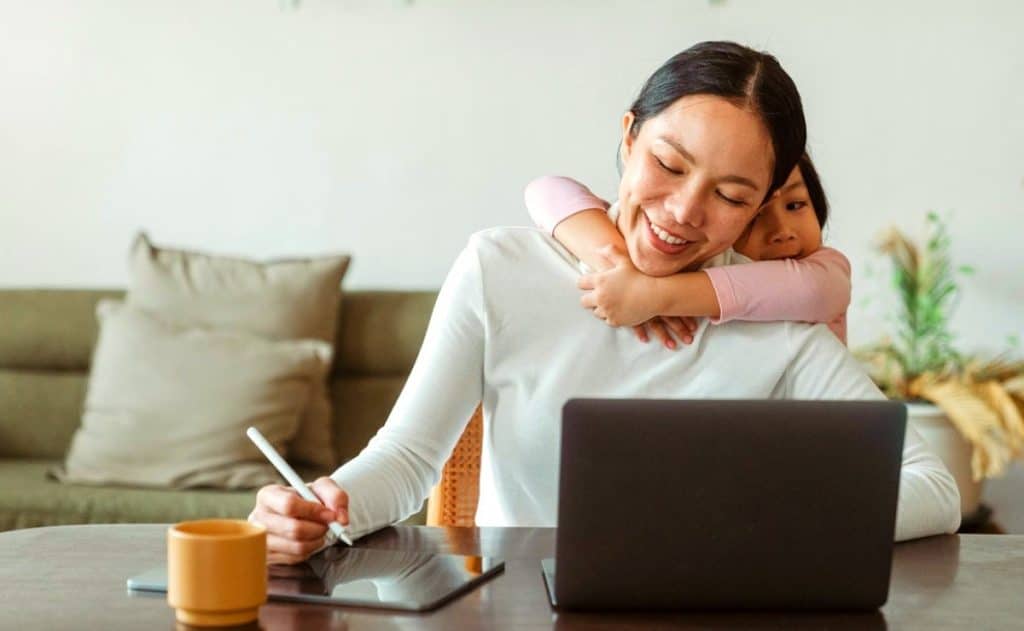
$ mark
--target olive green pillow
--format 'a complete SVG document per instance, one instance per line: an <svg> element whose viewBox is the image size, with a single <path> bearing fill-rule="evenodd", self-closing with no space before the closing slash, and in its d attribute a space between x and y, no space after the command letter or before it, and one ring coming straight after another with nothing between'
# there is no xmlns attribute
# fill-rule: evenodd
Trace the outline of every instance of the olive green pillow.
<svg viewBox="0 0 1024 631"><path fill-rule="evenodd" d="M341 281L351 258L344 255L262 262L154 246L143 232L136 237L131 250L128 304L180 323L219 329L242 331L276 340L317 338L333 346L341 297ZM332 415L324 378L317 382L290 448L291 456L296 462L331 471L338 465L333 450Z"/></svg>
<svg viewBox="0 0 1024 631"><path fill-rule="evenodd" d="M250 488L280 481L273 470L244 434L248 426L258 427L275 447L287 456L287 442L293 438L315 382L323 379L330 363L330 346L319 340L271 341L243 332L187 328L161 320L118 301L104 300L96 307L101 329L94 354L81 428L76 431L63 468L52 473L64 482L181 488L210 487L229 489Z"/></svg>

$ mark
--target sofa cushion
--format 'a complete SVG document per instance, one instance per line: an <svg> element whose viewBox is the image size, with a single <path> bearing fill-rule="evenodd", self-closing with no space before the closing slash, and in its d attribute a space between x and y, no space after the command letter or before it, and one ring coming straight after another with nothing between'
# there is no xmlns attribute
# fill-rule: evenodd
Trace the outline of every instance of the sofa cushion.
<svg viewBox="0 0 1024 631"><path fill-rule="evenodd" d="M296 431L299 416L307 404L312 382L322 380L329 366L330 346L319 340L268 340L245 333L178 327L118 302L102 301L97 309L101 325L81 427L75 434L63 471L54 472L68 482L141 486L249 488L279 481L275 472L243 433L248 425L257 426L280 452Z"/></svg>
<svg viewBox="0 0 1024 631"><path fill-rule="evenodd" d="M166 523L205 518L246 518L255 504L256 491L187 490L143 489L62 484L47 477L47 471L60 464L57 459L0 459L0 532L20 528L73 524L104 523ZM297 466L297 471L304 480L312 480L330 472ZM425 523L425 510L403 522L410 525Z"/></svg>
<svg viewBox="0 0 1024 631"><path fill-rule="evenodd" d="M154 246L144 234L138 234L131 250L127 303L176 322L219 329L242 331L276 340L312 338L334 345L341 295L341 281L350 260L346 255L262 262ZM314 384L314 390L290 449L292 460L320 467L334 467L336 461L332 448L331 411L323 379Z"/></svg>
<svg viewBox="0 0 1024 631"><path fill-rule="evenodd" d="M80 418L91 356L98 333L94 309L101 299L123 297L125 293L113 290L31 289L0 289L0 352L0 457L64 457ZM354 456L365 444L360 437L370 437L387 417L421 344L436 295L436 291L358 290L344 293L337 326L338 335L332 383L334 444L338 451L329 468ZM377 393L364 399L357 389L379 377L382 383L368 385ZM39 419L37 423L25 423L26 417Z"/></svg>
<svg viewBox="0 0 1024 631"><path fill-rule="evenodd" d="M93 523L155 522L162 523L210 517L246 518L255 503L255 491L175 490L108 487L63 484L47 477L47 471L61 463L56 460L22 459L0 459L0 531L19 528L66 524Z"/></svg>
<svg viewBox="0 0 1024 631"><path fill-rule="evenodd" d="M112 290L71 289L0 289L0 367L37 371L86 371L96 339L95 305L101 299L122 297L124 292Z"/></svg>
<svg viewBox="0 0 1024 631"><path fill-rule="evenodd" d="M63 458L70 440L80 423L82 405L87 383L86 373L74 372L13 370L0 368L0 457Z"/></svg>
<svg viewBox="0 0 1024 631"><path fill-rule="evenodd" d="M437 295L435 291L403 291L363 290L346 293L344 300L344 315L339 321L338 341L339 349L335 363L335 375L382 376L404 377L408 375L419 352Z"/></svg>
<svg viewBox="0 0 1024 631"><path fill-rule="evenodd" d="M361 377L354 376L335 380L331 383L331 395L336 412L343 420L335 434L335 447L343 463L359 454L387 419L388 414L397 399L406 380L405 376L383 377L373 376Z"/></svg>

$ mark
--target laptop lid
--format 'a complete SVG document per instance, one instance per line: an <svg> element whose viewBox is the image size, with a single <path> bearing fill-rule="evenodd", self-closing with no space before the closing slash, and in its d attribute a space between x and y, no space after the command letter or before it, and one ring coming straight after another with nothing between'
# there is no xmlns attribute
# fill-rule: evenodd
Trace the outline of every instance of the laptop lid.
<svg viewBox="0 0 1024 631"><path fill-rule="evenodd" d="M887 599L906 414L903 404L888 401L684 400L573 399L563 409L555 587L559 608L874 609Z"/></svg>

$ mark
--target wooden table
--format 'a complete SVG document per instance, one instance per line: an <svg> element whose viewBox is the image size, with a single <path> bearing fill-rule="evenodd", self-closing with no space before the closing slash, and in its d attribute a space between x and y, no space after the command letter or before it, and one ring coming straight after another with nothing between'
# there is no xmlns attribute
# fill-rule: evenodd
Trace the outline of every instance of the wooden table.
<svg viewBox="0 0 1024 631"><path fill-rule="evenodd" d="M413 549L504 557L506 561L505 573L432 613L412 614L316 605L270 602L262 607L259 626L264 629L635 629L664 628L827 629L1024 629L1024 535L965 535L936 537L897 545L889 603L877 614L701 613L604 615L554 612L549 607L537 560L554 554L554 529L535 529L398 527L382 531L359 542L360 546L388 549ZM125 578L165 562L165 524L48 527L0 533L0 629L30 630L89 629L175 629L174 615L162 596L127 593Z"/></svg>

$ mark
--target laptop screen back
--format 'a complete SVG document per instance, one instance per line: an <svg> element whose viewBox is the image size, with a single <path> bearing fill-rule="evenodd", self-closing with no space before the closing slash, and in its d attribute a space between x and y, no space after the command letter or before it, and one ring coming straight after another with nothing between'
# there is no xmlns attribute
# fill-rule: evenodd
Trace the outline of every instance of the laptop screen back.
<svg viewBox="0 0 1024 631"><path fill-rule="evenodd" d="M559 606L582 608L702 608L869 609L879 607L887 598L906 411L901 403L881 401L647 400L573 399L563 409L556 584Z"/></svg>

